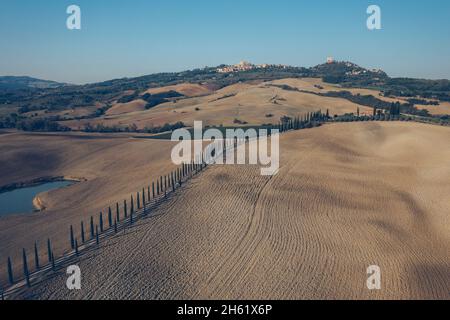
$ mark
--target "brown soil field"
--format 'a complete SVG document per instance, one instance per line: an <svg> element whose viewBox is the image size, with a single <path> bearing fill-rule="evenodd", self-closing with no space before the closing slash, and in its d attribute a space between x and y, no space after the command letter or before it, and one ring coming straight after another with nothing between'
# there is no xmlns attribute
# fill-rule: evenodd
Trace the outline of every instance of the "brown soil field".
<svg viewBox="0 0 450 320"><path fill-rule="evenodd" d="M108 116L114 115L118 115L133 112L140 111L144 111L145 109L145 105L147 104L144 100L140 99L136 100L135 100L128 103L118 103L114 104L111 108L107 110L105 114Z"/></svg>
<svg viewBox="0 0 450 320"><path fill-rule="evenodd" d="M415 106L419 109L425 109L429 111L431 115L450 115L450 102L439 102L441 103L437 106L429 105L417 105Z"/></svg>
<svg viewBox="0 0 450 320"><path fill-rule="evenodd" d="M413 123L372 123L329 124L319 128L287 133L281 137L281 165L279 173L272 177L262 177L257 166L213 166L189 182L147 219L142 220L134 227L101 243L101 247L85 254L78 263L82 272L82 291L67 291L65 270L25 292L19 297L42 299L332 299L450 299L450 203L448 198L450 193L450 132L449 128ZM382 290L368 291L366 268L371 265L379 265L382 273ZM129 175L125 181L134 181ZM0 243L6 241L3 234Z"/></svg>
<svg viewBox="0 0 450 320"><path fill-rule="evenodd" d="M75 128L82 127L89 122L94 125L100 123L108 126L136 124L139 129L148 126L160 126L166 123L174 123L182 120L186 125L191 126L195 120L202 120L205 125L216 125L233 126L235 119L257 125L270 123L277 124L282 116L294 117L311 112L317 112L320 108L324 112L329 109L331 115L349 113L356 113L358 106L362 113L366 112L372 114L372 109L352 103L345 99L322 97L311 94L289 91L264 84L237 84L226 87L210 95L199 97L189 98L163 104L149 110L132 112L124 114L109 115L100 118L77 121L67 121L63 124ZM277 81L278 85L284 81ZM288 78L286 83L291 83Z"/></svg>
<svg viewBox="0 0 450 320"><path fill-rule="evenodd" d="M381 100L389 102L400 102L404 104L405 100L401 98L395 98L385 97L379 94L382 93L377 90L358 88L345 88L338 85L331 84L323 82L321 78L303 78L301 79L286 79L273 81L270 83L277 84L284 84L301 90L305 90L318 93L324 93L330 91L348 91L355 95L357 94L364 95L371 95ZM324 89L319 89L316 85L321 87Z"/></svg>
<svg viewBox="0 0 450 320"><path fill-rule="evenodd" d="M0 134L0 187L14 183L26 183L42 177L65 177L83 180L71 186L40 194L39 199L46 210L38 213L0 217L0 264L1 284L5 281L6 258L12 256L17 270L21 268L21 248L32 250L35 240L39 243L44 258L47 238L51 238L58 256L70 247L68 238L69 226L74 225L78 230L82 219L87 227L90 215L97 219L100 211L106 212L107 206L113 206L117 202L129 199L131 194L141 190L161 175L169 173L174 167L170 159L173 142L147 139L135 139L130 135L72 134L47 134L15 132Z"/></svg>

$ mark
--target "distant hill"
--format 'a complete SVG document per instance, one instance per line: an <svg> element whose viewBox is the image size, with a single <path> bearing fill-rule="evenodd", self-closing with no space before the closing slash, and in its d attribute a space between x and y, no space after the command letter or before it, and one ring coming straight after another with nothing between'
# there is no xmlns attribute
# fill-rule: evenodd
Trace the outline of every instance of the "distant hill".
<svg viewBox="0 0 450 320"><path fill-rule="evenodd" d="M258 65L244 64L244 70L220 71L224 66L204 68L172 73L160 73L131 78L124 78L82 85L72 85L26 77L0 77L0 108L6 107L10 110L14 110L20 115L33 111L42 111L47 113L84 107L94 107L98 109L93 111L91 117L96 117L103 114L117 102L138 100L147 92L152 89L164 88L169 91L177 86L182 86L188 84L192 86L200 86L212 92L231 85L241 83L263 82L291 78L322 78L325 83L338 84L345 88L365 88L379 90L386 97L404 97L414 99L420 98L422 104L426 103L425 99L432 99L450 103L450 80L433 80L398 78L390 78L384 71L377 69L367 69L350 62L342 62L336 61L315 66L310 68L281 65ZM165 102L164 98L158 100L153 96L149 107Z"/></svg>
<svg viewBox="0 0 450 320"><path fill-rule="evenodd" d="M53 81L38 79L26 76L0 76L0 89L7 90L12 90L31 89L29 88L36 89L45 89L58 88L66 85L67 84L60 83Z"/></svg>
<svg viewBox="0 0 450 320"><path fill-rule="evenodd" d="M385 72L379 69L372 70L361 67L351 62L347 62L337 62L322 64L311 68L311 70L317 77L322 77L325 82L332 83L356 86L378 86L385 83L389 77Z"/></svg>

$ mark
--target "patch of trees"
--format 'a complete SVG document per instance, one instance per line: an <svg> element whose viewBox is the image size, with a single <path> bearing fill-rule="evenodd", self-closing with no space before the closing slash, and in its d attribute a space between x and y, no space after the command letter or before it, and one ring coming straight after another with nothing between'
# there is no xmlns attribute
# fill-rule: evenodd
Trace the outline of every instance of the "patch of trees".
<svg viewBox="0 0 450 320"><path fill-rule="evenodd" d="M219 97L215 100L213 101L218 101L233 97L237 95L237 93L230 93L232 94L227 94L221 97Z"/></svg>
<svg viewBox="0 0 450 320"><path fill-rule="evenodd" d="M105 114L107 110L108 111L112 106L109 104L106 105L102 107L97 109L91 117L99 117Z"/></svg>
<svg viewBox="0 0 450 320"><path fill-rule="evenodd" d="M44 132L53 132L66 131L70 131L70 128L60 125L58 122L52 121L48 119L27 119L25 120L21 120L16 123L16 128L19 130L27 131Z"/></svg>
<svg viewBox="0 0 450 320"><path fill-rule="evenodd" d="M138 98L139 93L136 90L134 93L130 95L126 95L122 97L117 100L118 103L128 103Z"/></svg>
<svg viewBox="0 0 450 320"><path fill-rule="evenodd" d="M247 124L249 123L246 121L245 121L235 118L233 121L234 124L244 125Z"/></svg>
<svg viewBox="0 0 450 320"><path fill-rule="evenodd" d="M17 122L22 118L16 113L12 113L7 116L1 119L0 120L0 128L16 128L16 126Z"/></svg>
<svg viewBox="0 0 450 320"><path fill-rule="evenodd" d="M172 90L170 91L154 94L147 93L142 96L142 99L147 102L145 109L150 109L160 104L165 103L170 101L169 99L181 97L183 97L183 95L175 91Z"/></svg>
<svg viewBox="0 0 450 320"><path fill-rule="evenodd" d="M411 104L428 105L432 105L437 106L439 105L439 101L433 101L415 98L411 98L406 100Z"/></svg>
<svg viewBox="0 0 450 320"><path fill-rule="evenodd" d="M183 94L180 94L179 92L172 90L170 90L170 91L153 94L146 93L143 97L145 101L148 97L154 98L162 98L167 99L174 98L183 97Z"/></svg>
<svg viewBox="0 0 450 320"><path fill-rule="evenodd" d="M156 126L146 127L143 131L143 132L155 134L156 133L160 133L173 131L179 129L186 127L184 123L180 121L173 124L167 123L162 126Z"/></svg>
<svg viewBox="0 0 450 320"><path fill-rule="evenodd" d="M111 126L107 126L103 124L99 124L93 125L89 123L85 125L83 130L84 132L115 133L124 133L128 132L139 133L151 133L153 134L173 131L177 129L184 128L185 124L182 122L178 122L173 124L167 123L162 126L150 126L143 129L138 129L135 123L128 126L116 126L118 125Z"/></svg>
<svg viewBox="0 0 450 320"><path fill-rule="evenodd" d="M146 102L148 103L145 105L145 109L148 110L157 106L161 104L169 101L169 100L161 98L155 98L153 99L149 99L151 100Z"/></svg>
<svg viewBox="0 0 450 320"><path fill-rule="evenodd" d="M26 104L24 105L18 109L18 113L21 114L28 113L28 112L44 110L47 108L43 106L34 105Z"/></svg>
<svg viewBox="0 0 450 320"><path fill-rule="evenodd" d="M138 132L137 126L134 124L125 127L121 126L113 125L115 126L107 126L103 124L99 124L93 125L89 123L84 126L83 132L95 133L110 133L131 132Z"/></svg>
<svg viewBox="0 0 450 320"><path fill-rule="evenodd" d="M358 94L354 95L348 91L333 91L317 93L312 91L302 90L286 85L272 85L272 86L280 88L284 90L293 91L304 93L312 94L324 97L341 98L357 104L377 109L381 109L390 112L392 107L392 103L382 100L377 98L372 95L362 95ZM408 103L401 104L395 105L396 113L398 108L401 113L405 113L413 115L426 116L424 117L431 116L427 110L420 110L415 107L414 104Z"/></svg>
<svg viewBox="0 0 450 320"><path fill-rule="evenodd" d="M341 91L339 92L329 92L319 95L330 97L334 97L343 98L355 103L361 105L378 109L382 109L389 112L394 112L394 114L406 113L407 114L425 116L431 116L427 110L420 110L416 108L413 104L409 103L405 103L401 104L397 102L393 104L389 102L381 100L371 95L354 95L347 91Z"/></svg>

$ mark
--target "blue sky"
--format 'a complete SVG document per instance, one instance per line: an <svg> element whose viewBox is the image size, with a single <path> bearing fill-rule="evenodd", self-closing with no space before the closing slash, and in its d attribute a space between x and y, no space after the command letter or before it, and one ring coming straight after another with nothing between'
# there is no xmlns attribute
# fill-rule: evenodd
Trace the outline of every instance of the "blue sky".
<svg viewBox="0 0 450 320"><path fill-rule="evenodd" d="M450 0L372 0L271 0L124 0L0 0L0 75L29 75L35 77L73 83L83 83L169 71L177 71L200 67L236 63L244 59L256 63L277 63L308 67L324 62L328 55L340 60L349 60L365 67L382 68L392 76L405 76L425 78L450 78ZM82 14L82 30L72 32L66 28L66 7L72 4L80 5ZM366 28L366 10L369 4L378 4L382 11L382 30L370 31Z"/></svg>

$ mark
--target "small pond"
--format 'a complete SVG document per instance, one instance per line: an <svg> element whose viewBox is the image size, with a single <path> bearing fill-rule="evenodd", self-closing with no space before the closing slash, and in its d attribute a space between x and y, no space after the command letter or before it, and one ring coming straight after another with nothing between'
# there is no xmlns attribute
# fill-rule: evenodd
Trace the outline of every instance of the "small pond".
<svg viewBox="0 0 450 320"><path fill-rule="evenodd" d="M39 194L48 191L53 190L71 185L75 183L74 181L57 181L55 182L50 182L32 186L30 187L25 187L2 193L0 193L0 216L3 216L15 214L25 214L34 212L33 199Z"/></svg>

